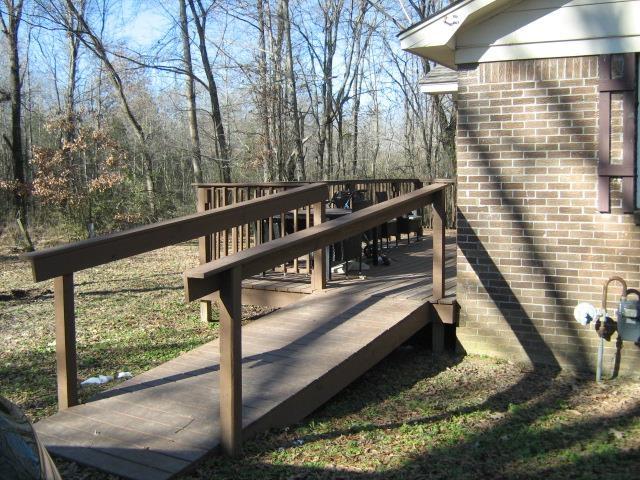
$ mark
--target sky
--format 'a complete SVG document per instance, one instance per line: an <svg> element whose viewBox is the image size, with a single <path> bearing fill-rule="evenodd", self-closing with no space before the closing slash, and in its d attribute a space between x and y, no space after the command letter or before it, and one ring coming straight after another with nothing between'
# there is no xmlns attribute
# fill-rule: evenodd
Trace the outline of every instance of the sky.
<svg viewBox="0 0 640 480"><path fill-rule="evenodd" d="M135 50L142 49L153 46L157 42L162 39L166 32L170 30L170 24L171 20L159 10L160 6L148 1L141 2L138 0L121 0L121 4L119 8L119 14L113 16L113 24L109 27L115 35Z"/></svg>

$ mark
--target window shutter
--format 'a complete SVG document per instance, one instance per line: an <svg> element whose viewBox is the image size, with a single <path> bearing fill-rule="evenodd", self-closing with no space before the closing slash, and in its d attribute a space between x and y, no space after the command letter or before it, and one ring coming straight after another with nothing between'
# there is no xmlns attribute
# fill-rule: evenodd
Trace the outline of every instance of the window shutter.
<svg viewBox="0 0 640 480"><path fill-rule="evenodd" d="M622 204L624 213L633 213L635 205L635 176L636 142L636 89L637 85L636 72L636 53L622 55L623 61L622 75L614 79L613 70L613 63L614 55L600 55L599 60L599 139L598 186L598 210L602 213L610 213L610 178L622 178ZM621 164L611 164L611 107L613 94L621 94L623 99L623 155Z"/></svg>

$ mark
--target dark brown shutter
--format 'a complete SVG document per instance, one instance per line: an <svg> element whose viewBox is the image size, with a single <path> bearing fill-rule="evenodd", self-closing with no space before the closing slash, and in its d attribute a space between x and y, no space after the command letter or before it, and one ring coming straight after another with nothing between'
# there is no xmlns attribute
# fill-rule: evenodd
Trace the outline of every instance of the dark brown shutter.
<svg viewBox="0 0 640 480"><path fill-rule="evenodd" d="M599 123L598 208L600 212L607 213L611 212L610 199L610 178L622 178L622 205L625 213L632 213L635 206L635 175L636 141L636 89L637 85L636 76L636 53L622 55L624 62L622 77L614 79L612 73L613 55L600 55L599 60ZM611 98L614 93L622 93L623 101L623 155L622 164L611 164Z"/></svg>

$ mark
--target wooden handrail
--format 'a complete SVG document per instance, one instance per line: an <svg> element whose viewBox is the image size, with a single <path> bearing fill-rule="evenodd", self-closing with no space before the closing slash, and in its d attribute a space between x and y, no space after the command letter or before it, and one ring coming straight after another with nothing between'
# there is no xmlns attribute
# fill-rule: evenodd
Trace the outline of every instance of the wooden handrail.
<svg viewBox="0 0 640 480"><path fill-rule="evenodd" d="M326 184L318 183L296 188L264 197L241 202L229 206L190 215L70 244L25 254L23 258L31 263L34 281L41 281L61 276L179 243L281 213L285 209L301 207L328 199L328 189Z"/></svg>
<svg viewBox="0 0 640 480"><path fill-rule="evenodd" d="M302 254L314 250L314 261L324 266L324 249L329 245L365 231L375 228L386 221L429 203L433 204L433 297L436 301L444 297L445 223L445 190L450 183L436 183L412 192L358 211L338 219L322 223L325 208L323 203L314 205L314 226L287 236L196 267L184 273L186 301L195 300L219 291L220 325L220 405L221 445L224 452L230 455L238 455L241 449L242 414L241 296L243 279ZM324 283L324 272L314 267L313 284Z"/></svg>
<svg viewBox="0 0 640 480"><path fill-rule="evenodd" d="M219 290L223 282L221 274L239 267L243 279L274 267L292 258L314 250L318 250L337 242L374 228L384 222L402 215L409 211L422 207L433 200L435 194L447 188L448 184L438 183L427 186L405 195L363 209L344 217L323 223L221 259L206 263L187 271L184 275L186 301L194 301Z"/></svg>
<svg viewBox="0 0 640 480"><path fill-rule="evenodd" d="M307 181L283 181L279 182L238 182L234 183L214 182L194 183L193 185L200 188L215 187L290 187L310 184L315 182ZM416 183L421 181L416 178L391 178L387 179L354 179L320 181L329 185L352 184L366 184L402 182L411 183Z"/></svg>
<svg viewBox="0 0 640 480"><path fill-rule="evenodd" d="M31 264L35 282L54 278L54 295L56 330L56 346L58 401L59 410L78 404L77 383L77 365L74 298L74 272L179 243L278 214L284 209L304 207L310 204L320 204L328 199L329 191L327 185L319 183L305 186L224 207L96 238L28 254L24 256Z"/></svg>

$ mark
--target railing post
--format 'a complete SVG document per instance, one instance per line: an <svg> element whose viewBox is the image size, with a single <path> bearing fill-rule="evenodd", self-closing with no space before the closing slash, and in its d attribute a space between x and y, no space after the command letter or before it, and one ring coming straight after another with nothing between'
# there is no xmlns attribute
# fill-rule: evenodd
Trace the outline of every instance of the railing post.
<svg viewBox="0 0 640 480"><path fill-rule="evenodd" d="M56 331L57 386L58 390L58 407L60 411L78 404L77 383L77 367L74 298L74 286L73 273L54 278L54 300Z"/></svg>
<svg viewBox="0 0 640 480"><path fill-rule="evenodd" d="M220 291L220 337L219 341L220 355L220 405L221 445L225 454L232 456L239 455L241 450L242 410L242 383L241 360L241 316L242 312L241 295L241 267L236 267L229 271Z"/></svg>
<svg viewBox="0 0 640 480"><path fill-rule="evenodd" d="M433 289L433 297L435 301L440 300L444 297L445 287L445 193L443 189L434 194L434 199L432 205L433 256L433 273L432 277Z"/></svg>
<svg viewBox="0 0 640 480"><path fill-rule="evenodd" d="M313 258L314 264L312 274L312 289L313 291L326 289L326 277L327 267L325 259L326 255L326 250L324 247L314 251ZM314 226L321 224L325 221L325 206L324 202L320 202L313 205L313 212Z"/></svg>
<svg viewBox="0 0 640 480"><path fill-rule="evenodd" d="M212 260L212 253L211 249L212 243L210 235L198 238L199 263L203 264ZM210 208L209 190L201 187L197 187L197 212L204 212ZM200 317L203 322L208 322L212 321L212 302L207 300L200 301Z"/></svg>

